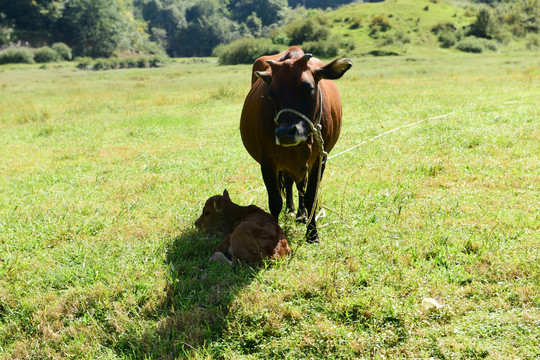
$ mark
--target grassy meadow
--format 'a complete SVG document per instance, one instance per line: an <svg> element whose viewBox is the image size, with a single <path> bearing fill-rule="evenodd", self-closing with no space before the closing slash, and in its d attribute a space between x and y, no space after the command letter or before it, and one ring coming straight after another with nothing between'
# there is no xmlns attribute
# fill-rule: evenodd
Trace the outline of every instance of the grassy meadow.
<svg viewBox="0 0 540 360"><path fill-rule="evenodd" d="M35 65L0 67L0 359L350 359L354 358L377 359L539 359L540 353L540 63L536 53L474 55L443 52L437 55L353 59L354 66L338 83L344 108L343 134L331 156L393 128L441 115L447 115L389 134L329 161L321 189L320 245L307 245L303 239L305 228L284 215L280 220L295 254L280 262L255 269L246 266L228 267L207 262L218 239L198 234L193 224L207 198L228 189L233 201L245 205L251 203L267 209L266 194L258 166L243 149L238 128L241 108L250 83L250 66L217 66L214 58L204 62L178 61L164 68L99 71L81 71L67 63L44 70ZM425 309L422 299L440 297L443 308Z"/></svg>

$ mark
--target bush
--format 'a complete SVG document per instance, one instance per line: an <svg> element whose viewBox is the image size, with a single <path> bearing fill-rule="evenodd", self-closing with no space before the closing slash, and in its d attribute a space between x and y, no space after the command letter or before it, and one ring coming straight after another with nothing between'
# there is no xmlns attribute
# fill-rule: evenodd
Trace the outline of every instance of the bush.
<svg viewBox="0 0 540 360"><path fill-rule="evenodd" d="M486 38L491 39L493 33L494 33L496 26L490 11L485 8L479 11L477 18L471 29L470 34L478 37Z"/></svg>
<svg viewBox="0 0 540 360"><path fill-rule="evenodd" d="M26 48L8 48L0 53L0 64L17 63L34 63L34 54L30 49Z"/></svg>
<svg viewBox="0 0 540 360"><path fill-rule="evenodd" d="M318 41L306 42L302 44L302 49L307 53L311 53L318 57L328 58L337 56L339 49L339 45L337 41L323 40Z"/></svg>
<svg viewBox="0 0 540 360"><path fill-rule="evenodd" d="M112 57L108 59L107 58L107 62L109 69L119 69L121 66L121 60L120 58Z"/></svg>
<svg viewBox="0 0 540 360"><path fill-rule="evenodd" d="M330 31L327 26L323 26L320 21L321 20L310 18L299 20L286 26L287 35L290 39L289 45L298 45L310 41L308 42L323 40L327 39L330 34Z"/></svg>
<svg viewBox="0 0 540 360"><path fill-rule="evenodd" d="M88 57L81 57L76 59L78 63L76 67L79 69L83 70L87 70L92 68L92 64L93 62L92 58Z"/></svg>
<svg viewBox="0 0 540 360"><path fill-rule="evenodd" d="M351 20L350 19L349 25L349 29L358 29L362 27L362 18L360 17L356 17Z"/></svg>
<svg viewBox="0 0 540 360"><path fill-rule="evenodd" d="M271 42L271 40L267 39L243 38L226 45L219 45L214 51L214 56L218 56L220 64L224 65L241 64L252 64L259 56L277 53L281 51L279 47Z"/></svg>
<svg viewBox="0 0 540 360"><path fill-rule="evenodd" d="M526 46L528 50L538 50L540 47L540 39L539 35L535 34L531 34L527 37Z"/></svg>
<svg viewBox="0 0 540 360"><path fill-rule="evenodd" d="M372 18L369 26L371 30L370 34L374 34L380 31L380 32L384 32L388 30L392 27L390 21L388 17L384 15L378 15L380 16L375 16Z"/></svg>
<svg viewBox="0 0 540 360"><path fill-rule="evenodd" d="M116 57L108 58L101 58L94 60L87 57L81 58L77 58L78 63L77 68L84 70L103 70L129 68L138 68L161 67L168 61L165 58L157 56L152 57L142 56L133 56L131 57L126 57L120 58Z"/></svg>
<svg viewBox="0 0 540 360"><path fill-rule="evenodd" d="M459 42L456 47L458 50L466 52L475 53L481 53L485 50L497 51L497 46L494 42L489 40L472 37L467 37Z"/></svg>
<svg viewBox="0 0 540 360"><path fill-rule="evenodd" d="M394 34L390 33L389 33L381 38L380 45L382 46L386 46L396 44L406 44L411 42L411 38L403 32L399 31Z"/></svg>
<svg viewBox="0 0 540 360"><path fill-rule="evenodd" d="M279 34L275 36L272 39L273 44L280 45L286 45L290 43L290 39L288 38L286 34Z"/></svg>
<svg viewBox="0 0 540 360"><path fill-rule="evenodd" d="M457 30L457 28L453 23L449 22L442 22L435 25L431 28L431 32L436 35L448 32Z"/></svg>
<svg viewBox="0 0 540 360"><path fill-rule="evenodd" d="M444 32L439 35L438 40L440 42L440 46L443 48L449 48L453 47L456 43L457 39L456 35L452 32Z"/></svg>
<svg viewBox="0 0 540 360"><path fill-rule="evenodd" d="M165 57L156 56L150 59L150 67L161 67L165 65L167 63L167 59L163 58Z"/></svg>
<svg viewBox="0 0 540 360"><path fill-rule="evenodd" d="M106 70L110 69L109 63L108 62L106 58L101 58L96 60L92 68L94 69L92 70Z"/></svg>
<svg viewBox="0 0 540 360"><path fill-rule="evenodd" d="M498 47L495 41L485 40L486 39L481 39L481 43L482 42L485 49L492 51L497 51L498 49Z"/></svg>
<svg viewBox="0 0 540 360"><path fill-rule="evenodd" d="M137 61L137 66L140 68L148 68L150 67L150 63L148 58L146 57L140 57Z"/></svg>
<svg viewBox="0 0 540 360"><path fill-rule="evenodd" d="M47 46L43 46L35 51L34 56L34 58L35 62L39 63L43 63L54 62L59 60L59 56L57 52L51 48Z"/></svg>
<svg viewBox="0 0 540 360"><path fill-rule="evenodd" d="M457 45L457 49L464 52L477 53L482 53L484 49L480 41L475 40L477 39L466 38L458 43Z"/></svg>
<svg viewBox="0 0 540 360"><path fill-rule="evenodd" d="M60 59L66 60L68 61L72 60L72 52L71 48L64 43L59 42L52 45L52 49L59 55Z"/></svg>

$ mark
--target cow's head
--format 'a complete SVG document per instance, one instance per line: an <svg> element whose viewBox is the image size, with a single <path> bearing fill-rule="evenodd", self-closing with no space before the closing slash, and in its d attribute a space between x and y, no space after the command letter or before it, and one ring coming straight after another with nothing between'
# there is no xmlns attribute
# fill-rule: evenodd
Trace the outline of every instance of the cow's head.
<svg viewBox="0 0 540 360"><path fill-rule="evenodd" d="M232 202L226 189L222 195L217 195L208 199L204 205L202 213L195 223L196 227L200 230L203 230L213 234L222 233L227 233L233 225L231 222L229 214L229 206Z"/></svg>
<svg viewBox="0 0 540 360"><path fill-rule="evenodd" d="M318 84L321 79L339 79L352 65L352 60L343 58L335 60L325 66L316 59L311 60L312 54L306 54L302 57L297 59L288 59L284 61L267 61L271 68L267 71L258 71L254 73L268 85L268 99L273 102L276 112L276 125L275 134L276 144L283 146L294 146L308 139L312 131L312 124L316 123L318 117L322 109L320 90Z"/></svg>

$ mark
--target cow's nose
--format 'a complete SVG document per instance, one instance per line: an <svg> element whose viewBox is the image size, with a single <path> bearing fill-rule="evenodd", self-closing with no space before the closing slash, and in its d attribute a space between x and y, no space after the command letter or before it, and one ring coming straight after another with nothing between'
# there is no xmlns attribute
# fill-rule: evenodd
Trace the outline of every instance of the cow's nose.
<svg viewBox="0 0 540 360"><path fill-rule="evenodd" d="M279 126L275 131L275 137L277 145L286 146L296 145L297 144L296 140L298 132L298 129L294 126Z"/></svg>
<svg viewBox="0 0 540 360"><path fill-rule="evenodd" d="M276 128L275 132L275 136L276 144L282 146L293 146L298 145L301 141L306 141L309 135L307 130L304 125L300 122L292 125L281 125Z"/></svg>

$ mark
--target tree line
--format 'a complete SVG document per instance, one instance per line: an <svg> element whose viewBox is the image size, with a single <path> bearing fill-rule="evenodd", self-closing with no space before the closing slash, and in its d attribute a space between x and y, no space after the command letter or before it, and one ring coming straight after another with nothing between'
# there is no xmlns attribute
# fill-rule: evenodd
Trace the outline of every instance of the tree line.
<svg viewBox="0 0 540 360"><path fill-rule="evenodd" d="M123 52L164 53L174 57L193 56L209 56L217 45L245 37L260 37L274 28L282 25L291 10L291 6L301 5L302 1L272 0L68 0L0 0L0 47L16 42L36 47L60 42L70 45L75 56L106 57ZM353 0L325 0L326 7L336 6ZM317 2L306 0L308 6L318 6Z"/></svg>
<svg viewBox="0 0 540 360"><path fill-rule="evenodd" d="M0 0L0 50L12 44L19 44L35 48L56 45L56 51L65 43L74 56L93 57L127 56L131 54L150 54L177 57L209 56L215 54L233 59L240 53L246 62L263 48L272 51L278 45L296 44L306 46L312 52L331 57L342 47L352 47L349 43L342 44L329 36L331 24L319 24L320 17L312 17L314 10L307 10L302 7L335 7L354 0L242 0L9 0ZM476 4L475 10L476 22L467 35L496 40L503 43L512 36L523 37L530 33L539 33L540 0L470 0L470 4ZM443 47L452 47L459 39L453 28L434 29ZM50 49L42 49L42 55L55 55ZM30 54L14 53L13 56L25 56ZM364 2L377 2L381 0L364 0Z"/></svg>

